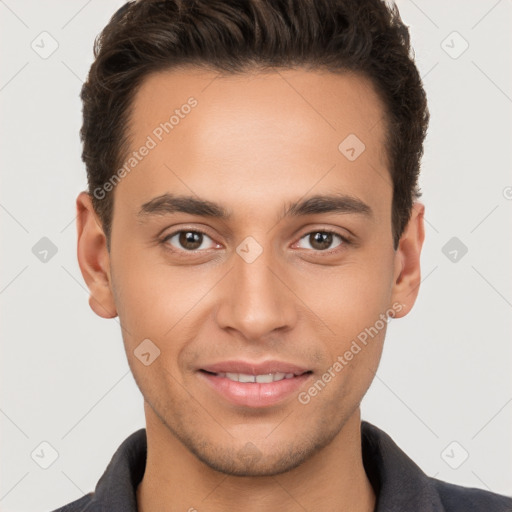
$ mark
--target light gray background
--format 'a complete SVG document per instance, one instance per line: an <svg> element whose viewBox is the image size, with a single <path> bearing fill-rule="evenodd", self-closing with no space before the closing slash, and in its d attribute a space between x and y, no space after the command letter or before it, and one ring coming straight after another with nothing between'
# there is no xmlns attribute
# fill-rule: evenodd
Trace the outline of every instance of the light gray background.
<svg viewBox="0 0 512 512"><path fill-rule="evenodd" d="M0 297L2 330L0 423L1 447L0 510L31 512L54 509L92 490L121 441L144 424L142 398L129 371L117 320L101 320L88 308L88 294L76 260L75 197L87 185L78 136L81 120L80 86L92 61L92 41L122 0L57 1L0 0L1 75L0 79L1 157L0 213L1 231ZM512 0L399 0L402 17L411 29L417 60L428 93L432 117L423 164L422 186L426 208L426 240L422 257L423 281L417 304L410 315L389 325L384 354L377 376L363 404L363 417L385 430L427 474L451 482L512 495L512 388L510 379L512 316L512 217L511 134L512 80L510 68ZM30 456L46 440L58 453L58 459L47 469L42 469ZM48 237L59 251L44 264L31 251L42 237ZM468 253L453 263L441 250L453 236L468 247ZM32 41L49 50L51 42L42 32L47 31L58 43L58 49L45 60L31 48ZM457 470L449 467L460 463L466 451L470 455ZM454 31L470 44L468 49L457 58L465 42Z"/></svg>

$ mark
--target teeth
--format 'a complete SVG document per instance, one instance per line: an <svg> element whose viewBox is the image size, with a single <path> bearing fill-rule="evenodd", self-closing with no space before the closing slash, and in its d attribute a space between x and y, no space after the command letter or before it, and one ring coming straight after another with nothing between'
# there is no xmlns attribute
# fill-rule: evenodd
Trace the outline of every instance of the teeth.
<svg viewBox="0 0 512 512"><path fill-rule="evenodd" d="M217 377L224 377L230 380L243 383L269 383L285 379L289 379L294 377L294 373L288 373L286 374L281 372L265 374L258 375L254 375L239 373L232 373L228 372L226 373L217 373Z"/></svg>
<svg viewBox="0 0 512 512"><path fill-rule="evenodd" d="M238 374L238 381L243 383L252 382L256 382L256 376L252 375L244 374Z"/></svg>
<svg viewBox="0 0 512 512"><path fill-rule="evenodd" d="M273 375L271 374L266 374L264 375L259 375L255 377L255 381L258 383L269 383L273 382Z"/></svg>

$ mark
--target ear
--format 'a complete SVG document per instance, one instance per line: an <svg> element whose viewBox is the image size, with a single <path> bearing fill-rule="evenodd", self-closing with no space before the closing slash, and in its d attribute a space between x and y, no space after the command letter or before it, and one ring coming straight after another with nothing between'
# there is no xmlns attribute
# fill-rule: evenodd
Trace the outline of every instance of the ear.
<svg viewBox="0 0 512 512"><path fill-rule="evenodd" d="M99 316L105 318L114 318L117 314L111 285L110 266L110 258L107 248L105 235L100 221L93 207L91 197L87 192L83 191L78 196L76 201L77 213L77 232L78 236L77 247L78 262L84 279L90 291L89 304L92 310Z"/></svg>
<svg viewBox="0 0 512 512"><path fill-rule="evenodd" d="M410 219L400 239L398 248L395 255L395 265L394 282L392 290L392 303L396 302L402 304L402 309L394 316L398 318L405 316L412 308L418 295L421 278L420 257L424 239L424 205L420 203L414 203Z"/></svg>

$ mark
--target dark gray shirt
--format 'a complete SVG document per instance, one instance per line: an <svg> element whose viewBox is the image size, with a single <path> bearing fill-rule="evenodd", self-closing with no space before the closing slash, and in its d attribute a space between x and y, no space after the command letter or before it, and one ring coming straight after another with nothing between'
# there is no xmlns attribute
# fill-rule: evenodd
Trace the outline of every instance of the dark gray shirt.
<svg viewBox="0 0 512 512"><path fill-rule="evenodd" d="M474 488L469 488L447 483L427 476L393 441L386 433L366 421L361 421L363 465L377 497L376 512L512 512L512 498ZM136 489L144 474L146 459L146 429L140 429L132 434L121 444L96 486L95 491L53 512L137 512Z"/></svg>

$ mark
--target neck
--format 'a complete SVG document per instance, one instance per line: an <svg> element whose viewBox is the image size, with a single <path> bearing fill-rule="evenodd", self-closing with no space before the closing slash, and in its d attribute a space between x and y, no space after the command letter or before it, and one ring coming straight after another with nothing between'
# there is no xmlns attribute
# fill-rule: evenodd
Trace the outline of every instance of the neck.
<svg viewBox="0 0 512 512"><path fill-rule="evenodd" d="M297 468L275 476L249 477L230 476L214 470L200 461L182 445L155 415L150 406L145 402L146 415L147 455L145 474L137 489L137 506L139 512L159 511L220 512L239 509L247 512L260 511L264 508L286 512L301 510L321 510L327 512L374 512L376 498L374 491L366 475L362 461L360 425L360 410L356 410L333 441Z"/></svg>

